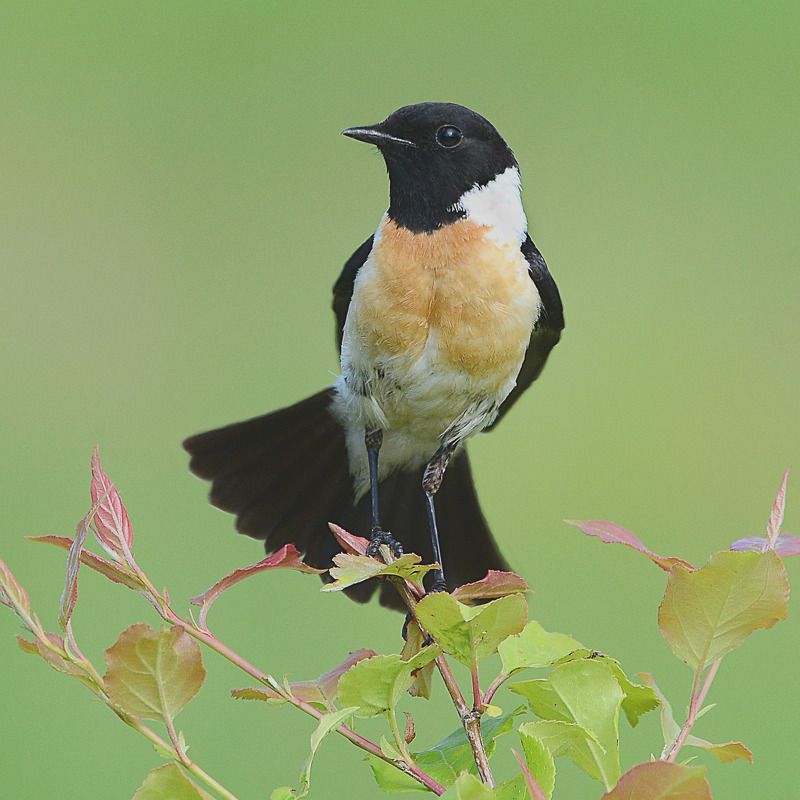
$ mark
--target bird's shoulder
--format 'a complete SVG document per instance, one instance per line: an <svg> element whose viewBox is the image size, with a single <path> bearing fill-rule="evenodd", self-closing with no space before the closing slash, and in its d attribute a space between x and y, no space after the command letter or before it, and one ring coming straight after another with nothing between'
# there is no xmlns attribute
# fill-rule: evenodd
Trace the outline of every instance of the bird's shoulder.
<svg viewBox="0 0 800 800"><path fill-rule="evenodd" d="M374 235L372 235L362 243L346 262L340 275L333 287L332 307L335 315L336 327L337 346L341 348L344 327L350 303L353 295L355 279L359 269L363 266L372 250L374 242Z"/></svg>

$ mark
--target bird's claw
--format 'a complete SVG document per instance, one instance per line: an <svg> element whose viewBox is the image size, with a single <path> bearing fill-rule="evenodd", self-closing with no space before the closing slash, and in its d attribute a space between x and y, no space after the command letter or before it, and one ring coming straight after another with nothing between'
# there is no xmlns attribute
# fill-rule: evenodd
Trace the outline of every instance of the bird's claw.
<svg viewBox="0 0 800 800"><path fill-rule="evenodd" d="M400 542L395 539L391 533L379 528L371 531L370 543L366 551L366 556L374 558L380 555L380 547L384 545L388 547L394 557L398 558L403 555L404 551Z"/></svg>
<svg viewBox="0 0 800 800"><path fill-rule="evenodd" d="M428 593L447 593L449 590L446 582L442 574L438 573L435 577L430 589Z"/></svg>

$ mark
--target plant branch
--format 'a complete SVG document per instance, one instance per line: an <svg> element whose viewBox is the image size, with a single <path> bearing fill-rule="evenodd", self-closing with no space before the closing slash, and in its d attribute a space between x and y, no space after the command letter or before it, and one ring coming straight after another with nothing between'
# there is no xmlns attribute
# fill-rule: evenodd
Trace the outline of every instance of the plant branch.
<svg viewBox="0 0 800 800"><path fill-rule="evenodd" d="M493 788L495 784L484 742L482 738L480 727L481 712L480 708L470 709L459 686L444 654L439 654L434 661L463 724L479 774L483 783ZM416 616L416 610L417 600L404 581L392 581L403 599L423 635L428 635L419 622ZM477 692L477 703L480 703L480 689L478 685ZM474 674L473 681L477 678Z"/></svg>
<svg viewBox="0 0 800 800"><path fill-rule="evenodd" d="M161 616L169 623L182 627L188 634L219 654L256 680L270 688L292 705L318 720L324 716L324 712L298 697L286 692L285 688L272 677L252 664L230 648L208 631L198 626L193 622L181 617L166 603L152 602L153 606L158 609ZM335 731L366 752L396 767L417 780L437 795L444 794L445 788L412 763L400 764L383 753L378 745L362 736L346 725L340 725Z"/></svg>
<svg viewBox="0 0 800 800"><path fill-rule="evenodd" d="M721 658L713 662L706 675L705 679L701 686L702 668L698 669L695 675L687 717L675 740L662 757L667 762L674 763L680 751L690 734L698 714L702 708L715 676L721 663Z"/></svg>

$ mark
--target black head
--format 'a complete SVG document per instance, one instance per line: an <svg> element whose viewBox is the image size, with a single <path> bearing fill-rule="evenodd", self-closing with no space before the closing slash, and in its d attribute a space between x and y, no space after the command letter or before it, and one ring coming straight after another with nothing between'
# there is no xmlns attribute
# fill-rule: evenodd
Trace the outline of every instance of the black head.
<svg viewBox="0 0 800 800"><path fill-rule="evenodd" d="M429 232L457 219L465 212L455 207L463 194L475 186L484 186L508 168L517 166L513 153L492 124L476 112L457 104L429 102L402 107L376 125L345 129L343 135L376 145L384 156L390 180L390 199L389 216L400 225L417 232Z"/></svg>

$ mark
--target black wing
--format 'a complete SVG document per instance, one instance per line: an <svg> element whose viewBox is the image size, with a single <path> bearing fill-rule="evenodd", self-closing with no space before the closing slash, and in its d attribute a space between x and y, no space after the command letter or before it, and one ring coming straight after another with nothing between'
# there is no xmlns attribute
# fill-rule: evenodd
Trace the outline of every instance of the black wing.
<svg viewBox="0 0 800 800"><path fill-rule="evenodd" d="M346 263L340 276L333 287L333 296L332 305L336 320L337 347L341 349L343 330L350 302L352 298L356 274L363 265L372 249L374 236L370 236L353 254Z"/></svg>
<svg viewBox="0 0 800 800"><path fill-rule="evenodd" d="M493 428L515 403L521 395L541 374L551 350L559 341L564 325L563 308L557 286L547 267L545 260L528 235L520 248L528 263L529 273L539 292L542 304L542 311L532 333L524 360L515 387L502 404L496 419L489 428Z"/></svg>

